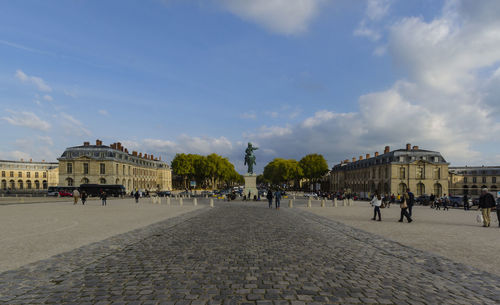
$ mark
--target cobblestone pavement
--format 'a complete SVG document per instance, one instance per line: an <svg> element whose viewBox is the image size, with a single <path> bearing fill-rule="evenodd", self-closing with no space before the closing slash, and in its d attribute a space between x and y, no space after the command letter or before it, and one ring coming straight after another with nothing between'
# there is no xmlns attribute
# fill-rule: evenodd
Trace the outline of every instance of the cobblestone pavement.
<svg viewBox="0 0 500 305"><path fill-rule="evenodd" d="M16 270L0 274L0 302L7 304L37 304L41 303L62 304L324 304L500 304L500 277L458 263L401 245L313 214L295 209L270 210L263 205L237 203L224 203L213 209L205 208L141 229L114 237Z"/></svg>

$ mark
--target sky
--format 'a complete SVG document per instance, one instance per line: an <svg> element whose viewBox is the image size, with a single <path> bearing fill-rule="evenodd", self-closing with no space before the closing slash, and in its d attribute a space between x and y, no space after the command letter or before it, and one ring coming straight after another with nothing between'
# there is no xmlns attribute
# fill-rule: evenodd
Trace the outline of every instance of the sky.
<svg viewBox="0 0 500 305"><path fill-rule="evenodd" d="M299 159L310 153L321 153L332 167L342 160L383 150L386 145L396 150L410 143L424 149L440 151L451 165L500 165L500 0L234 0L58 1L0 1L0 159L14 160L25 159L56 161L65 148L100 139L106 144L121 142L127 149L160 156L169 163L176 153L219 154L230 159L240 173L244 173L244 149L249 141L258 146L256 172L274 158Z"/></svg>

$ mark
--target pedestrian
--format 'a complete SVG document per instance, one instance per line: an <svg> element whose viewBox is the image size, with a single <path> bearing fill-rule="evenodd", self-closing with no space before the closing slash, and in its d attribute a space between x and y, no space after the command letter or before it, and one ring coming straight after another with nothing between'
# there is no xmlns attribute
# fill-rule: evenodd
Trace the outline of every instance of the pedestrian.
<svg viewBox="0 0 500 305"><path fill-rule="evenodd" d="M139 191L136 191L134 195L135 201L137 203L139 203L139 198L140 196Z"/></svg>
<svg viewBox="0 0 500 305"><path fill-rule="evenodd" d="M388 208L390 208L390 205L395 203L396 198L394 194L394 192L391 196L389 203Z"/></svg>
<svg viewBox="0 0 500 305"><path fill-rule="evenodd" d="M411 218L412 216L412 211L415 200L414 194L411 192L409 188L407 188L405 196L405 200L407 200L408 211L408 215L409 214Z"/></svg>
<svg viewBox="0 0 500 305"><path fill-rule="evenodd" d="M470 209L469 202L469 200L467 195L466 193L463 197L463 202L464 210L466 211Z"/></svg>
<svg viewBox="0 0 500 305"><path fill-rule="evenodd" d="M77 190L79 189L74 189L73 194L74 204L75 206L78 202L80 195L79 191Z"/></svg>
<svg viewBox="0 0 500 305"><path fill-rule="evenodd" d="M436 198L434 194L431 193L429 200L430 202L430 206L431 208L435 208L435 198Z"/></svg>
<svg viewBox="0 0 500 305"><path fill-rule="evenodd" d="M82 201L82 205L86 205L85 204L87 197L87 193L84 191L82 191L80 195L81 201Z"/></svg>
<svg viewBox="0 0 500 305"><path fill-rule="evenodd" d="M381 221L381 213L380 208L382 204L382 199L378 192L375 192L375 194L373 197L371 201L371 204L374 208L374 215L372 219L372 220L376 220L376 216L378 215L378 221Z"/></svg>
<svg viewBox="0 0 500 305"><path fill-rule="evenodd" d="M441 210L441 206L442 200L441 198L437 198L436 200L435 198L434 207L435 205L435 210Z"/></svg>
<svg viewBox="0 0 500 305"><path fill-rule="evenodd" d="M445 193L444 196L442 198L443 211L446 210L448 211L449 209L448 204L449 206L450 201L449 203L449 198Z"/></svg>
<svg viewBox="0 0 500 305"><path fill-rule="evenodd" d="M500 199L497 198L496 205L496 209L497 217L499 225L500 228Z"/></svg>
<svg viewBox="0 0 500 305"><path fill-rule="evenodd" d="M403 222L405 216L408 222L409 223L411 223L413 221L411 217L408 213L407 208L408 210L407 200L408 200L405 195L401 196L400 205L401 212L399 222Z"/></svg>
<svg viewBox="0 0 500 305"><path fill-rule="evenodd" d="M489 227L490 225L490 219L491 209L496 206L495 200L492 194L489 193L487 188L483 188L482 191L481 195L479 199L479 208L481 208L483 219L483 227Z"/></svg>
<svg viewBox="0 0 500 305"><path fill-rule="evenodd" d="M272 208L273 196L272 191L270 188L267 192L266 198L268 199L269 208Z"/></svg>
<svg viewBox="0 0 500 305"><path fill-rule="evenodd" d="M102 191L101 194L102 206L106 206L107 204L106 199L107 201L107 195L105 191Z"/></svg>
<svg viewBox="0 0 500 305"><path fill-rule="evenodd" d="M275 205L277 210L279 210L280 206L281 192L280 190L277 190L274 195L275 197Z"/></svg>

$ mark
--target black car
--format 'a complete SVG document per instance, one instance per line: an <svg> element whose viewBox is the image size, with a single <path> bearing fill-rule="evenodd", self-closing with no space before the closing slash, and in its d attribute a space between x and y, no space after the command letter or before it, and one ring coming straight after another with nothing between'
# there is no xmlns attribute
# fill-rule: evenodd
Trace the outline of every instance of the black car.
<svg viewBox="0 0 500 305"><path fill-rule="evenodd" d="M430 197L431 196L423 194L425 195L422 195L418 196L415 200L417 204L424 205L429 205L430 203Z"/></svg>
<svg viewBox="0 0 500 305"><path fill-rule="evenodd" d="M463 207L463 197L461 196L449 196L450 204L450 206L455 207Z"/></svg>
<svg viewBox="0 0 500 305"><path fill-rule="evenodd" d="M171 195L171 191L159 191L161 192L157 192L157 195L160 197L170 197Z"/></svg>

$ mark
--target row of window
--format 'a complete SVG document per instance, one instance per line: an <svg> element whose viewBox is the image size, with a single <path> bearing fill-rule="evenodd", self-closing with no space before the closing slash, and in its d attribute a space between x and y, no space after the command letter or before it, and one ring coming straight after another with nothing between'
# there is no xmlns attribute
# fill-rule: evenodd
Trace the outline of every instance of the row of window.
<svg viewBox="0 0 500 305"><path fill-rule="evenodd" d="M90 157L93 156L97 158L103 158L108 157L115 158L132 162L138 164L152 167L156 165L155 163L140 159L139 157L135 157L129 156L125 154L118 154L110 152L104 153L106 152L93 152L93 153L89 151L83 152L78 152L72 151L74 152L67 152L66 155L69 158L76 158L80 156L86 156Z"/></svg>
<svg viewBox="0 0 500 305"><path fill-rule="evenodd" d="M34 178L39 178L40 176L39 172L34 172ZM14 171L10 171L9 173L9 177L14 177L15 172ZM17 175L18 178L22 178L23 176L23 172L18 172ZM26 172L26 178L31 178L31 172ZM2 171L1 174L2 177L6 177L6 171ZM47 177L47 173L46 172L42 172L42 177L45 178Z"/></svg>
<svg viewBox="0 0 500 305"><path fill-rule="evenodd" d="M481 182L484 183L488 183L487 181L487 177L481 177ZM497 177L491 177L491 183L496 183L497 181ZM472 183L477 183L478 181L477 177L472 177ZM468 183L468 177L464 177L463 179L463 183Z"/></svg>
<svg viewBox="0 0 500 305"><path fill-rule="evenodd" d="M358 178L359 179L369 179L370 177L373 179L377 178L377 172L378 174L378 178L384 179L385 178L389 178L389 167L385 167L385 171L382 171L382 168L377 168L379 169L373 168L370 172L356 173L346 173L346 179L350 180ZM416 166L416 179L425 179L426 175L425 174L425 166ZM441 168L433 168L433 174L432 178L437 180L441 179ZM406 173L407 167L400 167L399 176L400 179L406 179Z"/></svg>
<svg viewBox="0 0 500 305"><path fill-rule="evenodd" d="M153 176L157 173L153 170L141 169L134 168L132 172L133 172L133 175L146 175ZM122 174L125 175L127 174L130 175L131 168L130 166L122 165ZM104 163L100 163L100 167L99 174L104 175L106 174L106 164ZM83 163L83 174L88 176L89 172L89 163ZM73 164L71 163L67 163L67 173L72 175L73 171ZM120 168L118 164L116 164L116 174L118 174Z"/></svg>
<svg viewBox="0 0 500 305"><path fill-rule="evenodd" d="M11 190L19 189L21 190L25 188L23 180L18 180L17 183L13 180L9 180L8 184L6 180L2 180L1 183L1 189L5 190L8 188L12 189ZM26 184L26 189L39 189L42 184L42 189L47 189L48 187L47 181L44 180L40 185L40 181L37 180L33 182L31 180L27 180L25 184Z"/></svg>

